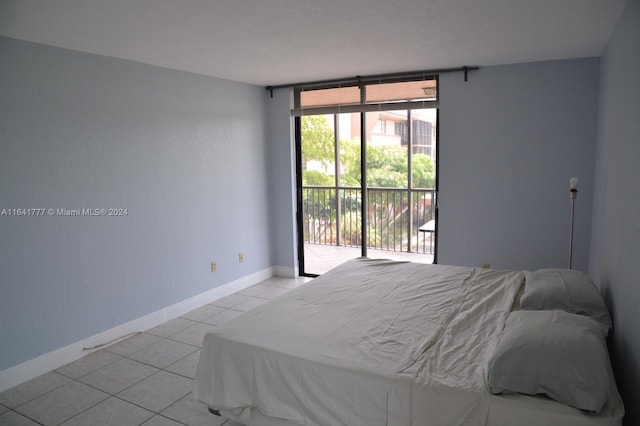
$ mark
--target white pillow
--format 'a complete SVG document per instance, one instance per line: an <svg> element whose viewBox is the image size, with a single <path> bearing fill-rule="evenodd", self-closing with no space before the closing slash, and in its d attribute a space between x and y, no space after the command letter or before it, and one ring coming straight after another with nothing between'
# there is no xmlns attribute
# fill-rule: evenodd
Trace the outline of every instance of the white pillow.
<svg viewBox="0 0 640 426"><path fill-rule="evenodd" d="M563 310L570 313L590 316L610 328L612 323L610 316L603 299L597 287L587 275L579 271L566 269L542 269L534 272L525 271L525 286L521 301L520 309L527 310Z"/></svg>
<svg viewBox="0 0 640 426"><path fill-rule="evenodd" d="M502 393L545 394L555 400L582 410L599 413L609 397L611 387L610 380L609 359L605 339L607 327L589 317L556 310L554 311L515 311L509 314L500 340L490 360L489 367L489 384L492 394Z"/></svg>

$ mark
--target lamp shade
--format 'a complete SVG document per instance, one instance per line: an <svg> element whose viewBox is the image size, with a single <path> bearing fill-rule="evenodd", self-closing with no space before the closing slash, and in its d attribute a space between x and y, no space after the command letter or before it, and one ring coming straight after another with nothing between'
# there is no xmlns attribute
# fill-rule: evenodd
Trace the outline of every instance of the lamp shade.
<svg viewBox="0 0 640 426"><path fill-rule="evenodd" d="M571 177L569 181L569 186L571 190L575 190L577 189L578 181L579 181L577 177Z"/></svg>

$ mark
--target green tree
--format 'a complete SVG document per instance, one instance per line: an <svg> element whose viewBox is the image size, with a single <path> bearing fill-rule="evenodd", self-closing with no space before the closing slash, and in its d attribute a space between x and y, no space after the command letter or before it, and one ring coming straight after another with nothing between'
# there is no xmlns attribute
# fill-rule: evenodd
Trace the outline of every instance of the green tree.
<svg viewBox="0 0 640 426"><path fill-rule="evenodd" d="M303 163L313 160L321 161L326 168L329 164L333 160L335 154L334 145L334 133L332 128L329 123L329 116L322 115L301 116L302 153L302 159Z"/></svg>
<svg viewBox="0 0 640 426"><path fill-rule="evenodd" d="M368 146L367 163L367 181L369 187L408 188L408 168L407 149L399 146L385 145L387 146ZM360 178L360 148L359 141L341 141L341 157L343 170L342 181L343 185L359 186ZM414 154L412 158L413 164L413 176L412 187L430 189L435 187L435 165L433 159L425 154Z"/></svg>
<svg viewBox="0 0 640 426"><path fill-rule="evenodd" d="M334 160L335 153L334 142L334 133L332 128L329 123L330 116L322 115L301 116L302 156L302 163L304 168L310 161L318 161L324 167L324 173L317 170L303 170L303 184L313 186L325 186L334 184L334 177L327 173L328 169Z"/></svg>
<svg viewBox="0 0 640 426"><path fill-rule="evenodd" d="M382 146L369 146L367 152L367 180L368 186L373 187L404 188L408 187L408 175L407 177L408 168L407 149L400 146L390 145Z"/></svg>
<svg viewBox="0 0 640 426"><path fill-rule="evenodd" d="M313 115L301 117L302 151L302 161L304 166L313 161L318 161L323 167L325 171L313 170L303 170L303 184L313 186L329 186L335 183L333 174L327 173L335 160L334 131L330 123L331 115ZM367 182L369 187L408 188L408 153L406 147L394 145L369 146L367 152ZM360 140L340 140L340 168L341 172L340 185L345 186L360 186L360 167L361 163L360 152ZM414 154L412 158L413 164L413 176L412 187L432 189L435 185L435 165L433 159L425 154Z"/></svg>
<svg viewBox="0 0 640 426"><path fill-rule="evenodd" d="M340 182L342 186L360 187L361 182L360 163L361 165L360 150L360 140L340 140L340 152L341 170L342 170Z"/></svg>
<svg viewBox="0 0 640 426"><path fill-rule="evenodd" d="M335 180L334 176L328 175L319 171L315 170L303 170L303 186L332 186L335 184Z"/></svg>
<svg viewBox="0 0 640 426"><path fill-rule="evenodd" d="M435 164L433 158L425 154L413 154L413 177L412 188L435 189Z"/></svg>

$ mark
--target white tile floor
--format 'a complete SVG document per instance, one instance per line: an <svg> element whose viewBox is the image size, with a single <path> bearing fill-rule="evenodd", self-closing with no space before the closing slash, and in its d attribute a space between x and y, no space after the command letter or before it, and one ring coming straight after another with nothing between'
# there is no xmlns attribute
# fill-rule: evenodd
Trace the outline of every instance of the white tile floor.
<svg viewBox="0 0 640 426"><path fill-rule="evenodd" d="M203 336L211 329L247 311L279 296L309 280L305 278L290 279L275 277L197 309L152 329L129 338L27 382L0 393L0 425L59 425L70 426L84 425L99 426L104 425L125 426L129 425L166 426L176 425L239 426L239 424L210 414L205 405L194 400L191 392Z"/></svg>

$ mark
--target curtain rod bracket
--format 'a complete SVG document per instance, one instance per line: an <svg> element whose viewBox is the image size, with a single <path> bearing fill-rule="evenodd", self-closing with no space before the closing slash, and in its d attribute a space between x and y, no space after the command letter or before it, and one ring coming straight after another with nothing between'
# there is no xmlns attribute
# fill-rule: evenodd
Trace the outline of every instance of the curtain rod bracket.
<svg viewBox="0 0 640 426"><path fill-rule="evenodd" d="M467 82L468 80L468 72L469 70L467 66L463 66L464 76L464 81Z"/></svg>
<svg viewBox="0 0 640 426"><path fill-rule="evenodd" d="M273 90L274 90L273 86L266 86L266 90L270 92L270 98L273 98Z"/></svg>

